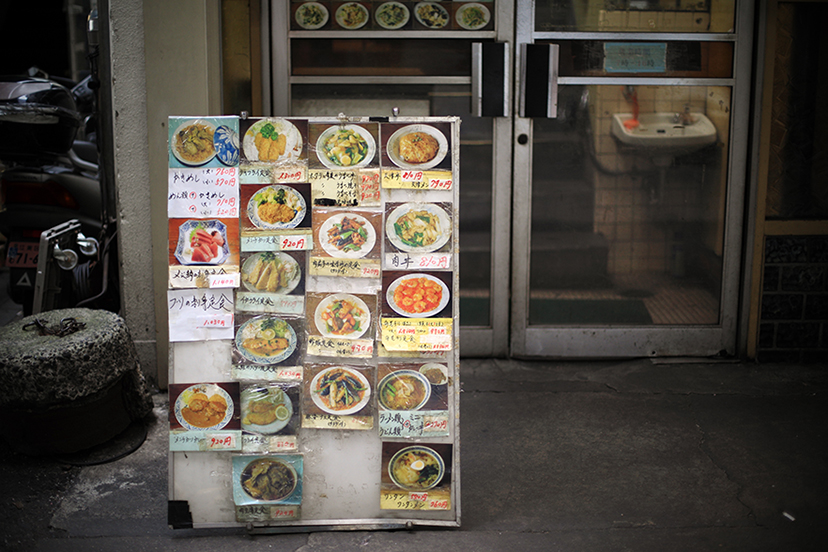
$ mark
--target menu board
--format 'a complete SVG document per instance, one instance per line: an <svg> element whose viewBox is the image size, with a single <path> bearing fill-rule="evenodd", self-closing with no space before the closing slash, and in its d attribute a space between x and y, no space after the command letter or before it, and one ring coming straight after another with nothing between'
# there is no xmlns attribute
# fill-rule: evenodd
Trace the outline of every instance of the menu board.
<svg viewBox="0 0 828 552"><path fill-rule="evenodd" d="M459 118L246 118L226 117L170 117L168 178L170 389L170 526L179 527L245 526L250 530L332 523L384 527L416 521L420 525L459 525L458 342L458 210Z"/></svg>

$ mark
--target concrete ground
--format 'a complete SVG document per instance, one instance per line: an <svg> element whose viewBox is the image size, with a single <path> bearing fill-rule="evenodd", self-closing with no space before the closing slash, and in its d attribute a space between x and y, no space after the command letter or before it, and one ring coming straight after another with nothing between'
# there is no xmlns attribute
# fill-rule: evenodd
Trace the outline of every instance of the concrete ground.
<svg viewBox="0 0 828 552"><path fill-rule="evenodd" d="M461 364L462 526L458 529L399 531L319 532L252 536L241 530L172 530L167 527L167 453L166 394L155 394L156 407L146 440L135 452L115 462L81 467L66 459L21 457L0 443L0 475L4 492L0 501L0 549L43 552L94 551L345 551L501 550L516 551L822 551L828 549L828 445L828 372L824 366L760 365L749 363L656 363L646 360L607 362L528 362L470 358ZM121 439L140 444L135 428Z"/></svg>

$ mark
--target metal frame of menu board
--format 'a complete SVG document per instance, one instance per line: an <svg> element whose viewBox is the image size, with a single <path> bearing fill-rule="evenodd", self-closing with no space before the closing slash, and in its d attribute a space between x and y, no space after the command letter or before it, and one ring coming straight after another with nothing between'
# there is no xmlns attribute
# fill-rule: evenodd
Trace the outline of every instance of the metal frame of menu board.
<svg viewBox="0 0 828 552"><path fill-rule="evenodd" d="M170 386L169 525L174 528L244 527L252 533L329 529L377 529L460 525L459 357L459 117L345 117L332 118L171 117L169 123L169 268Z"/></svg>

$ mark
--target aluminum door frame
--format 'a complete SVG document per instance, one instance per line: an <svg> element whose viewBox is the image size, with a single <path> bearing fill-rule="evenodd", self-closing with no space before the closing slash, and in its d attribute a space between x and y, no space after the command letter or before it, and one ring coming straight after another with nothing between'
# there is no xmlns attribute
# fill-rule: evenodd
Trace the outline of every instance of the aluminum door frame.
<svg viewBox="0 0 828 552"><path fill-rule="evenodd" d="M510 253L512 204L512 161L513 121L511 117L497 117L493 123L492 181L491 250L490 326L464 326L460 328L460 349L462 357L507 357L509 345L510 285L511 274ZM263 111L265 116L290 116L291 84L308 83L322 83L334 85L359 84L396 84L403 85L415 83L450 84L467 84L471 88L471 66L467 77L351 77L324 76L314 77L291 76L290 53L290 39L292 35L308 37L308 31L290 31L290 5L276 0L262 2L262 35ZM514 48L514 6L505 0L494 3L496 30L484 38L510 43L510 51ZM369 32L350 31L342 36L358 38L371 36ZM468 32L441 32L440 37L468 37ZM514 90L512 58L507 72L509 89ZM415 32L405 35L414 38L431 37L428 32ZM316 35L322 38L339 36L332 32Z"/></svg>
<svg viewBox="0 0 828 552"><path fill-rule="evenodd" d="M710 85L729 86L732 90L731 134L729 142L722 277L719 324L706 326L583 326L529 327L528 320L530 281L532 170L532 119L515 116L514 131L515 140L512 245L512 293L510 339L510 351L514 357L579 358L618 358L680 356L703 357L725 353L737 355L737 332L742 271L743 216L747 178L753 36L754 2L743 1L736 3L735 33L541 32L534 32L534 0L517 0L515 67L521 67L520 44L549 39L696 41L728 41L734 43L733 77L729 79L588 77L558 77L558 85ZM529 137L524 146L517 141L523 135Z"/></svg>

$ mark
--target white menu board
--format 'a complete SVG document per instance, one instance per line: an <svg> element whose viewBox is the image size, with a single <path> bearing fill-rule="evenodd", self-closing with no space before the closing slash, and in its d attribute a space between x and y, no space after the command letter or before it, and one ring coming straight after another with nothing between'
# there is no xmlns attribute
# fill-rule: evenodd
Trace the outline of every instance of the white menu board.
<svg viewBox="0 0 828 552"><path fill-rule="evenodd" d="M341 116L337 118L170 117L169 124L169 233L170 413L169 522L173 528L244 526L251 532L314 527L390 528L417 525L454 526L460 525L458 327L459 317L458 280L459 119L455 117L375 118Z"/></svg>

